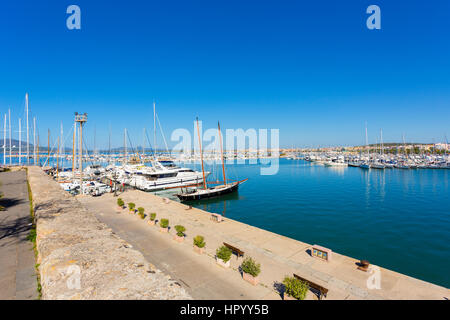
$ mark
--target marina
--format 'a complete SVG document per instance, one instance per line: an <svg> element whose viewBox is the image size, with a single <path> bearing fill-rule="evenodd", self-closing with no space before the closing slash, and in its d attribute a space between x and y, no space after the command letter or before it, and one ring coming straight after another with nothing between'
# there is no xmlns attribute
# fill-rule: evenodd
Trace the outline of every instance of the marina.
<svg viewBox="0 0 450 320"><path fill-rule="evenodd" d="M66 241L66 254L57 261L45 259L44 283L52 283L45 280L55 275L52 266L57 262L59 266L70 263L72 256L81 264L92 258L79 251L79 246L92 246L97 245L96 239L88 240L89 235L83 234L84 241L78 244L69 240L86 227L78 222L74 222L71 235L60 230L71 211L86 210L90 212L85 219L94 217L112 229L106 229L105 233L112 231L126 241L127 246L141 251L146 259L154 262L156 266L178 283L194 299L233 299L280 300L284 296L279 285L286 274L295 274L327 290L325 300L430 299L441 300L447 298L449 292L447 288L416 279L380 266L379 288L366 285L372 273L359 269L361 258L354 258L333 250L330 262L314 257L312 252L319 249L328 250L323 247L306 243L235 220L226 216L219 222L211 218L211 213L138 190L128 190L119 194L128 203L134 203L145 208L147 212L155 211L159 219L167 218L171 225L182 225L186 227L185 241L179 243L174 240L175 232L172 227L168 233L161 233L158 226L150 224L148 217L141 218L127 209L118 209L116 203L117 197L110 193L99 197L80 195L76 197L77 201L70 200L70 208L61 209L62 215L55 217L56 221L47 220L44 230L55 228L59 239ZM241 250L244 256L251 256L261 263L262 271L259 278L260 284L256 286L243 282L238 269L243 257L231 257L231 267L225 269L217 265L214 258L216 248L224 242ZM28 169L32 193L39 199L50 192L54 198L63 199L65 193L36 167ZM207 241L206 251L200 255L192 250L191 239L200 233ZM86 280L97 286L108 276L108 272L101 272L102 276L92 279L92 274L88 274ZM87 298L95 298L100 292L85 289L78 293ZM316 300L321 298L316 291L311 290L307 296L307 300ZM91 268L105 268L98 259ZM49 241L56 235L43 235L42 241ZM116 268L115 264L123 260L117 259L110 268ZM114 258L117 253L113 250L110 254ZM131 293L139 289L133 286ZM108 281L101 285L109 287ZM110 281L117 282L117 276ZM46 210L43 205L40 210ZM377 264L370 260L370 264Z"/></svg>
<svg viewBox="0 0 450 320"><path fill-rule="evenodd" d="M236 181L246 176L250 179L234 194L227 194L215 199L188 200L186 204L305 242L317 243L349 256L365 258L381 266L427 281L448 287L450 282L445 271L450 262L445 252L450 252L449 237L450 220L446 209L450 203L449 192L449 171L445 169L424 169L418 168L406 170L395 167L381 170L372 168L365 169L358 166L330 166L307 158L328 159L323 155L308 154L303 160L279 159L279 173L274 176L259 176L263 158L255 164L248 158L244 164L224 164L228 175ZM141 190L177 201L180 188L161 188L154 190L143 189L134 176L140 177L142 173L152 169L150 161L146 164L122 166L119 161L113 166L107 162L97 166L86 165L83 173L85 194L98 195L125 188ZM194 185L202 186L201 162L196 160L179 162L174 159L174 162L165 160L164 164L172 168L181 168L200 174ZM61 188L75 195L79 193L79 183L71 181L71 170L59 173ZM205 164L204 170L211 175L211 180L221 179L221 160L217 159L214 164ZM128 173L128 180L111 180L119 171ZM346 162L354 157L341 157ZM140 168L130 172L129 168ZM406 237L410 233L415 237ZM327 156L331 159L336 156Z"/></svg>
<svg viewBox="0 0 450 320"><path fill-rule="evenodd" d="M345 313L359 316L350 300L434 300L439 305L450 299L450 107L450 45L448 41L450 2L445 0L404 2L381 0L377 3L292 1L130 1L126 2L90 1L72 4L7 1L1 10L2 72L0 87L0 300L113 300L118 307L123 300L153 300L152 306L141 304L147 314L162 313L169 320L186 316L251 319L282 318L283 314L337 316L336 309L322 306L320 300L338 300L348 308ZM398 309L403 315L421 303L410 303ZM386 308L376 308L386 316Z"/></svg>

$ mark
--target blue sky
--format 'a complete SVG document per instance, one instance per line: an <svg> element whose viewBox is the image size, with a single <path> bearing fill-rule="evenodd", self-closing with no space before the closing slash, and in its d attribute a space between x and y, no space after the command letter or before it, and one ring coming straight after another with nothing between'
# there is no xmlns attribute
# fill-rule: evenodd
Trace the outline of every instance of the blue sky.
<svg viewBox="0 0 450 320"><path fill-rule="evenodd" d="M31 113L37 116L41 141L46 141L48 127L55 135L62 120L67 133L71 128L74 111L88 112L89 120L86 128L88 145L93 145L93 132L96 127L98 146L107 146L109 124L113 129L113 146L121 146L123 130L126 126L135 145L142 143L142 127L152 130L153 123L152 100L156 100L158 113L167 138L174 129L183 127L192 130L192 123L196 116L203 120L205 127L214 127L219 119L223 128L280 128L280 146L352 145L364 143L364 124L367 120L370 142L374 142L382 127L384 141L400 141L403 133L408 141L432 142L450 138L450 1L330 1L252 1L248 0L120 1L17 1L3 2L0 14L0 112L2 116L11 106L13 126L17 127L17 117L23 117L25 91L29 92ZM66 25L66 7L75 3L81 7L81 30L67 30ZM381 30L367 30L365 10L371 3L381 7Z"/></svg>

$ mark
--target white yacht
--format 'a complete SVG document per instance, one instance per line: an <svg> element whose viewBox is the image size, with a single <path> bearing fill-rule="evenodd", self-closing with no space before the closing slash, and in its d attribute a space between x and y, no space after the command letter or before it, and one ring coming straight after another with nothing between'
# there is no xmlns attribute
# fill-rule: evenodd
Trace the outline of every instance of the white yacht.
<svg viewBox="0 0 450 320"><path fill-rule="evenodd" d="M102 174L105 173L105 168L98 164L93 164L88 166L83 170L85 174L92 175L93 175L97 176Z"/></svg>
<svg viewBox="0 0 450 320"><path fill-rule="evenodd" d="M134 187L146 191L154 191L193 185L197 185L203 183L203 176L202 172L195 171L189 168L181 168L177 166L171 161L155 161L151 161L152 166L145 166L144 164L126 165L121 167L117 167L110 172L110 177L114 180ZM205 178L211 173L209 172L205 172Z"/></svg>
<svg viewBox="0 0 450 320"><path fill-rule="evenodd" d="M347 167L348 165L344 160L344 158L342 157L337 157L339 158L330 159L324 162L324 165L327 166L332 166Z"/></svg>

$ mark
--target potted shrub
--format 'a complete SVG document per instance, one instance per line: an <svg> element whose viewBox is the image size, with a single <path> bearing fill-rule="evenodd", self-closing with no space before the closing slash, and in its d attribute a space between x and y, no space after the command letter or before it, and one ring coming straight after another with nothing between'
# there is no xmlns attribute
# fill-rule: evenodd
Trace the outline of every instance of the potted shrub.
<svg viewBox="0 0 450 320"><path fill-rule="evenodd" d="M197 235L193 240L194 247L194 251L199 254L203 254L204 252L204 248L206 244L204 240L204 237L200 235Z"/></svg>
<svg viewBox="0 0 450 320"><path fill-rule="evenodd" d="M135 212L135 204L131 202L129 203L128 204L129 212L130 214Z"/></svg>
<svg viewBox="0 0 450 320"><path fill-rule="evenodd" d="M284 300L304 300L309 289L309 285L307 283L300 280L294 277L290 277L286 276L283 281L285 288L284 296Z"/></svg>
<svg viewBox="0 0 450 320"><path fill-rule="evenodd" d="M117 199L118 211L122 211L124 206L124 201L120 198Z"/></svg>
<svg viewBox="0 0 450 320"><path fill-rule="evenodd" d="M167 219L161 219L160 224L160 232L166 233L168 232L169 220Z"/></svg>
<svg viewBox="0 0 450 320"><path fill-rule="evenodd" d="M142 207L140 207L136 210L138 210L138 213L141 219L144 219L145 217L145 209Z"/></svg>
<svg viewBox="0 0 450 320"><path fill-rule="evenodd" d="M175 226L176 234L173 239L180 243L183 242L185 234L184 233L185 229L186 230L184 226L180 225L177 225Z"/></svg>
<svg viewBox="0 0 450 320"><path fill-rule="evenodd" d="M149 225L155 225L156 213L150 213L150 218L148 222Z"/></svg>
<svg viewBox="0 0 450 320"><path fill-rule="evenodd" d="M258 276L261 270L260 268L260 264L258 263L250 257L246 257L248 258L245 258L241 265L241 268L243 272L243 279L248 282L254 285L258 284L259 280Z"/></svg>
<svg viewBox="0 0 450 320"><path fill-rule="evenodd" d="M229 268L230 266L230 260L232 253L231 249L225 246L220 246L216 251L216 263L221 266L225 268Z"/></svg>

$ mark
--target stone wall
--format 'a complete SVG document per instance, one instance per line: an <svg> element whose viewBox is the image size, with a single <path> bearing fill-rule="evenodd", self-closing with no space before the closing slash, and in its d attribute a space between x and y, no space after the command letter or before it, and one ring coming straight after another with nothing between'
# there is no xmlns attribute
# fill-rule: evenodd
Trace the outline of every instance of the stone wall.
<svg viewBox="0 0 450 320"><path fill-rule="evenodd" d="M39 167L28 167L28 178L31 188L37 227L37 243L39 271L40 273L43 299L192 299L178 284L147 261L144 256L112 232L106 225L101 223L91 214L74 198L62 190L57 183L48 176Z"/></svg>

